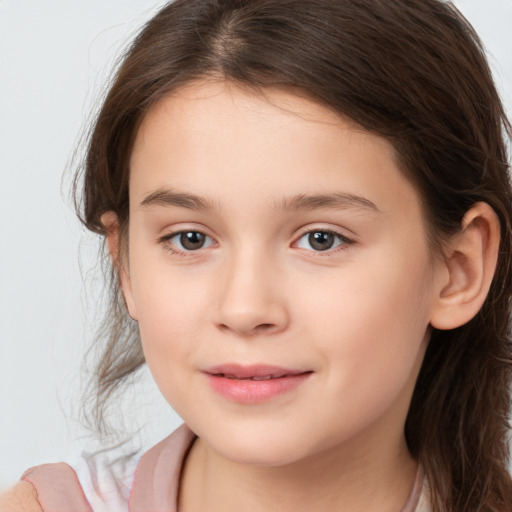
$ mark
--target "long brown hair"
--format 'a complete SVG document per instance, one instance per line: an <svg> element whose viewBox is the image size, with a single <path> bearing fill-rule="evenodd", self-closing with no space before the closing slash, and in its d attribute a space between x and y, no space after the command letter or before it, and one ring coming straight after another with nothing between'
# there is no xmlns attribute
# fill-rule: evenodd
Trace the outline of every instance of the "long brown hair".
<svg viewBox="0 0 512 512"><path fill-rule="evenodd" d="M291 87L390 141L399 156L403 172L414 183L424 202L432 248L442 251L442 241L459 230L466 210L481 200L493 207L501 225L501 244L497 270L485 304L475 318L459 329L433 332L416 387L404 430L411 454L420 461L427 475L434 512L504 511L512 509L512 483L507 470L511 369L510 319L512 284L511 192L505 143L511 132L479 40L471 26L453 6L440 0L177 0L167 5L145 26L126 53L92 129L83 167L77 177L77 207L80 217L89 230L105 235L100 215L112 209L118 216L122 230L126 230L128 219L129 158L136 131L148 108L165 95L192 81L213 75L252 88ZM102 329L104 348L96 370L95 420L102 427L106 402L119 385L145 363L136 328L124 309L115 274L112 269L112 302Z"/></svg>

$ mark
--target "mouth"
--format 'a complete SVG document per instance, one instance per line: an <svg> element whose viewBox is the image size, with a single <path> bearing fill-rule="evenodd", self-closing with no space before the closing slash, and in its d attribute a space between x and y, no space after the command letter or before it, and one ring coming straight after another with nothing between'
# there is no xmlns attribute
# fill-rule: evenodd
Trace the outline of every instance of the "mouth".
<svg viewBox="0 0 512 512"><path fill-rule="evenodd" d="M283 374L273 375L274 374L257 376L256 375L247 377L241 377L231 374L217 373L219 374L213 374L214 376L223 377L228 379L247 380L259 381L277 379L289 376L293 375L288 373Z"/></svg>
<svg viewBox="0 0 512 512"><path fill-rule="evenodd" d="M213 390L225 398L240 403L255 403L268 401L280 395L296 390L313 374L312 370L291 369L266 365L252 365L248 366L229 364L209 368L203 371L207 378Z"/></svg>
<svg viewBox="0 0 512 512"><path fill-rule="evenodd" d="M295 376L310 372L311 370L290 369L271 365L260 365L262 364L252 365L226 364L209 368L205 370L205 373L229 379L246 380L268 380L281 378L291 376Z"/></svg>

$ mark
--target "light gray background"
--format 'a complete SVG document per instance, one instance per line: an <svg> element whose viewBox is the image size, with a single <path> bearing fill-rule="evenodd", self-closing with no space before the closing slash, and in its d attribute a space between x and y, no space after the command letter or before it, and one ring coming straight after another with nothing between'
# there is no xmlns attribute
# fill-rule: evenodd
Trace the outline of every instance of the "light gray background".
<svg viewBox="0 0 512 512"><path fill-rule="evenodd" d="M0 0L0 489L12 484L26 468L39 463L74 459L89 442L74 417L79 408L80 358L92 336L98 281L87 280L84 287L80 271L79 256L86 278L92 276L98 243L96 238L83 233L74 216L69 199L69 169L63 176L83 124L103 87L115 57L138 28L165 1L129 0ZM480 34L488 50L495 75L510 114L512 109L512 0L457 0L456 4L467 16ZM142 442L151 442L165 435L180 422L146 378L141 389L127 400L128 424L137 424L137 418L151 418L151 424L141 437Z"/></svg>

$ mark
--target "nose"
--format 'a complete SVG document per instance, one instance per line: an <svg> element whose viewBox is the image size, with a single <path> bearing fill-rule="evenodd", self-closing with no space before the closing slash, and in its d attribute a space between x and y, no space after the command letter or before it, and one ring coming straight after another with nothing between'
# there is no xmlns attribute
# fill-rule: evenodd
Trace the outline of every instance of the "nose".
<svg viewBox="0 0 512 512"><path fill-rule="evenodd" d="M253 254L247 257L240 257L226 265L218 295L217 326L222 330L231 332L241 336L252 336L260 334L276 334L286 329L289 323L289 313L286 303L285 292L282 281L279 277L279 270L269 262L265 262L262 257Z"/></svg>

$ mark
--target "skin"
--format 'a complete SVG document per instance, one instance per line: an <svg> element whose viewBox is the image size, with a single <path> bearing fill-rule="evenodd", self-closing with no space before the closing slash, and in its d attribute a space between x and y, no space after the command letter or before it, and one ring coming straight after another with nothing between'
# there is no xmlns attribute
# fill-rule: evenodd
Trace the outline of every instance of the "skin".
<svg viewBox="0 0 512 512"><path fill-rule="evenodd" d="M266 98L219 82L192 85L159 103L147 114L136 140L131 161L129 249L123 286L131 315L138 320L146 359L161 392L199 437L189 460L181 498L185 509L199 510L205 502L216 504L212 509L234 510L252 494L251 510L257 510L278 493L281 510L331 509L343 503L345 510L396 510L405 502L415 474L415 464L406 450L403 428L412 392L425 350L436 276L427 242L419 195L398 168L392 146L384 140L361 130L308 100L282 91L266 91ZM232 362L243 364L269 364L314 372L300 388L258 405L237 404L213 392L201 369ZM301 195L335 193L361 197L375 208L352 202L336 207L283 209L283 203ZM204 197L212 206L203 211L170 204L142 204L147 197L162 189ZM196 230L209 236L203 249L180 253L179 239L161 240L181 230ZM336 238L337 248L314 252L305 234L315 230L333 230L351 242ZM223 488L237 489L226 505ZM266 498L258 506L258 494Z"/></svg>
<svg viewBox="0 0 512 512"><path fill-rule="evenodd" d="M3 512L42 512L42 509L37 498L37 494L35 488L29 483L25 481L21 481L14 486L14 487L0 495L0 510Z"/></svg>
<svg viewBox="0 0 512 512"><path fill-rule="evenodd" d="M122 255L121 282L130 315L138 321L147 364L164 396L199 437L188 457L181 483L180 511L269 510L278 502L280 511L294 510L399 511L410 491L417 467L406 447L403 429L414 385L425 353L431 325L450 328L469 319L480 307L492 276L498 237L496 222L486 204L467 214L464 232L448 250L447 258L434 258L428 245L420 197L398 166L392 145L306 98L284 91L250 92L224 82L207 81L191 84L156 104L145 117L135 141L130 168L130 218L127 254ZM301 386L264 402L249 405L225 398L212 389L203 370L224 363L273 365L312 372ZM109 245L115 259L119 249L116 216L110 212L103 219L109 230ZM335 232L333 247L323 252L312 246L309 234ZM204 233L204 245L188 249L179 243L181 232ZM344 199L338 202L300 201L296 198L334 194ZM486 266L476 260L490 254Z"/></svg>

